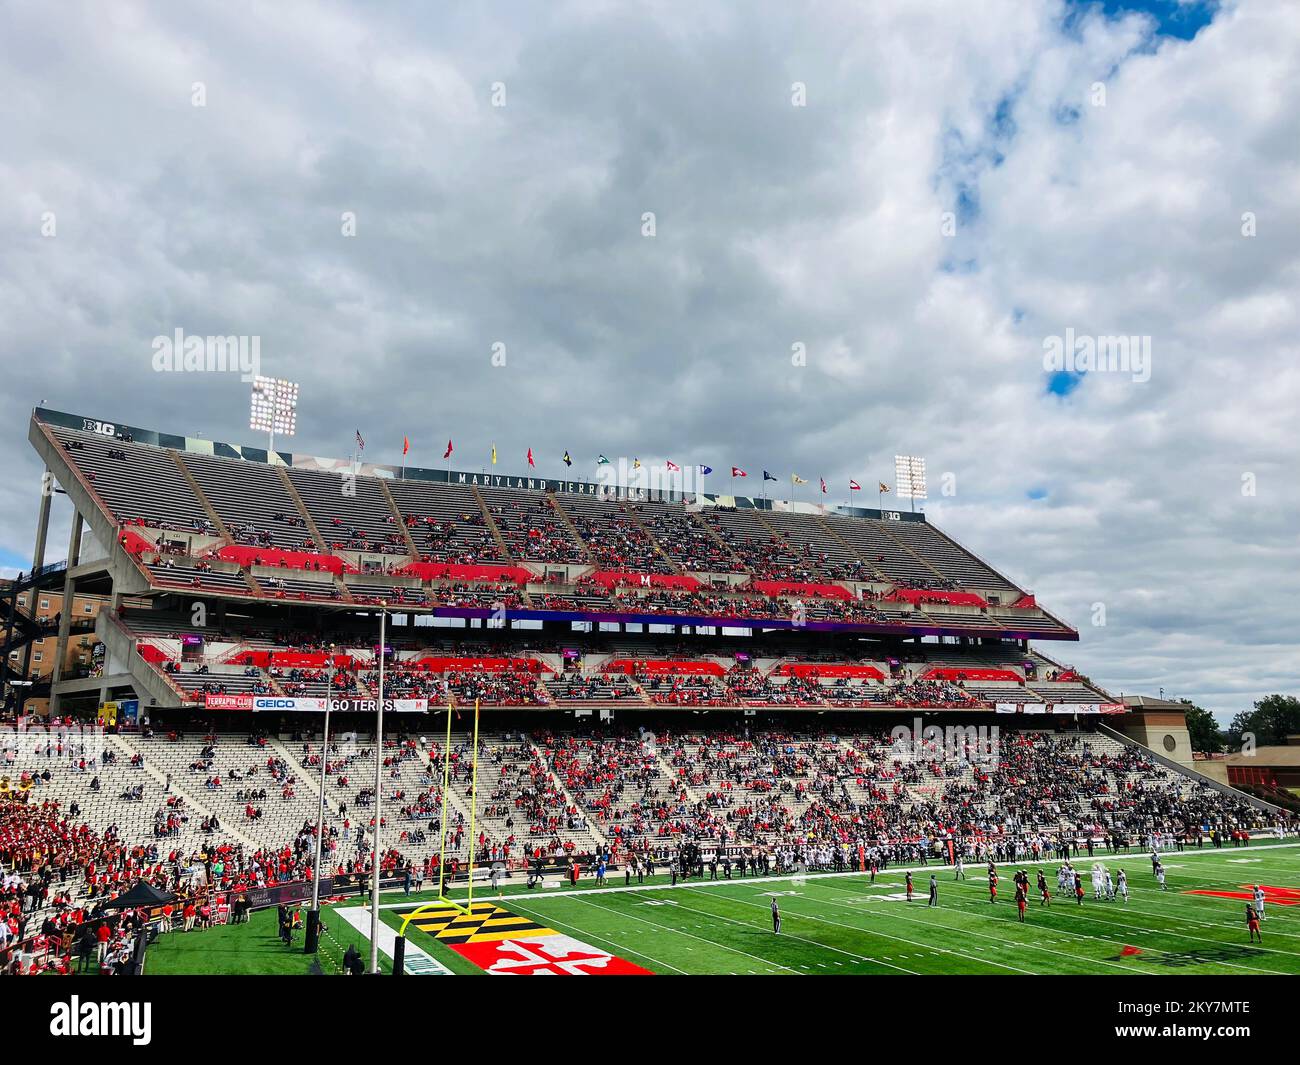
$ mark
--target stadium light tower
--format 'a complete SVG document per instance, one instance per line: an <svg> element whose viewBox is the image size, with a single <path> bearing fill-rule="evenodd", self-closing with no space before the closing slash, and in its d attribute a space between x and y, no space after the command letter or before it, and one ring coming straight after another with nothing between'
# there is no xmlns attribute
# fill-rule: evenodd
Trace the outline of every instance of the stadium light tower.
<svg viewBox="0 0 1300 1065"><path fill-rule="evenodd" d="M895 455L895 489L899 497L906 493L911 501L911 508L914 512L916 499L926 500L927 496L926 461L923 457Z"/></svg>
<svg viewBox="0 0 1300 1065"><path fill-rule="evenodd" d="M257 376L253 380L250 404L250 429L268 432L268 460L273 452L275 435L295 436L299 383L282 379Z"/></svg>

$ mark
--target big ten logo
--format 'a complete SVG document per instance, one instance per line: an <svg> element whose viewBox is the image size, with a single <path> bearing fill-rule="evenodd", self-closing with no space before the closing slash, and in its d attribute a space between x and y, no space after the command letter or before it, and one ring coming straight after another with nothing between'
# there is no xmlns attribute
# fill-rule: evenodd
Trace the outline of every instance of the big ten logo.
<svg viewBox="0 0 1300 1065"><path fill-rule="evenodd" d="M191 606L191 626L197 628L206 628L208 623L208 613L205 601L194 601Z"/></svg>
<svg viewBox="0 0 1300 1065"><path fill-rule="evenodd" d="M799 369L807 366L807 353L806 344L801 341L797 341L791 344L791 365Z"/></svg>
<svg viewBox="0 0 1300 1065"><path fill-rule="evenodd" d="M807 88L806 83L799 81L791 82L790 93L791 107L802 108L807 107Z"/></svg>
<svg viewBox="0 0 1300 1065"><path fill-rule="evenodd" d="M1104 83L1099 81L1093 83L1090 87L1090 104L1095 107L1106 107L1106 87Z"/></svg>
<svg viewBox="0 0 1300 1065"><path fill-rule="evenodd" d="M356 470L354 468L341 471L341 492L342 496L350 498L355 497L357 493L357 487Z"/></svg>
<svg viewBox="0 0 1300 1065"><path fill-rule="evenodd" d="M801 888L807 885L807 864L801 859L794 864L794 874L790 879L791 887Z"/></svg>
<svg viewBox="0 0 1300 1065"><path fill-rule="evenodd" d="M507 104L507 91L506 84L501 81L494 81L490 87L490 103L493 108L504 108Z"/></svg>
<svg viewBox="0 0 1300 1065"><path fill-rule="evenodd" d="M1241 218L1241 233L1243 237L1252 237L1256 236L1256 214L1252 211L1247 211L1242 213Z"/></svg>
<svg viewBox="0 0 1300 1065"><path fill-rule="evenodd" d="M340 231L342 236L347 237L355 237L357 234L357 214L353 211L343 211L340 216Z"/></svg>
<svg viewBox="0 0 1300 1065"><path fill-rule="evenodd" d="M195 108L206 108L207 96L206 83L202 81L194 81L191 86L191 94L190 98L191 106Z"/></svg>
<svg viewBox="0 0 1300 1065"><path fill-rule="evenodd" d="M114 423L103 422L87 419L83 419L83 424L82 431L111 437L116 436L116 427Z"/></svg>
<svg viewBox="0 0 1300 1065"><path fill-rule="evenodd" d="M50 497L55 493L56 485L54 477L51 471L45 470L42 475L41 482L41 496L44 498Z"/></svg>
<svg viewBox="0 0 1300 1065"><path fill-rule="evenodd" d="M507 619L507 611L504 602L500 601L493 602L492 614L487 620L487 627L495 629L502 629L506 627Z"/></svg>
<svg viewBox="0 0 1300 1065"><path fill-rule="evenodd" d="M955 237L957 230L957 217L954 211L946 211L941 213L941 219L940 232L942 237L948 238Z"/></svg>
<svg viewBox="0 0 1300 1065"><path fill-rule="evenodd" d="M1252 472L1246 471L1241 474L1241 495L1245 498L1254 498L1257 493L1257 482L1256 475Z"/></svg>
<svg viewBox="0 0 1300 1065"><path fill-rule="evenodd" d="M57 236L57 221L55 212L49 211L41 213L41 225L40 230L43 237L51 238Z"/></svg>
<svg viewBox="0 0 1300 1065"><path fill-rule="evenodd" d="M1107 608L1104 602L1098 601L1091 604L1090 608L1092 625L1099 628L1107 626Z"/></svg>
<svg viewBox="0 0 1300 1065"><path fill-rule="evenodd" d="M1240 752L1243 756L1252 757L1256 756L1257 744L1256 734L1252 732L1243 732L1241 738Z"/></svg>
<svg viewBox="0 0 1300 1065"><path fill-rule="evenodd" d="M641 213L641 234L643 237L652 238L657 235L657 220L655 212L651 211Z"/></svg>
<svg viewBox="0 0 1300 1065"><path fill-rule="evenodd" d="M496 368L505 367L507 364L507 345L501 341L496 341L491 344L490 349L490 365Z"/></svg>
<svg viewBox="0 0 1300 1065"><path fill-rule="evenodd" d="M945 497L954 497L957 493L957 478L954 472L949 471L942 473L940 477L941 485L941 495Z"/></svg>

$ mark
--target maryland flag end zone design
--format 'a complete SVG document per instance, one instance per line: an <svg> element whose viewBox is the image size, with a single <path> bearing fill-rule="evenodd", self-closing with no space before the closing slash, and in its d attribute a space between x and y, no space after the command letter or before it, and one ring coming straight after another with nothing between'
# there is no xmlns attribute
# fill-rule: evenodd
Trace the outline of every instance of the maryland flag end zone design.
<svg viewBox="0 0 1300 1065"><path fill-rule="evenodd" d="M489 902L475 902L469 911L436 904L400 910L399 915L411 918L409 923L425 932L491 975L653 975L650 971Z"/></svg>

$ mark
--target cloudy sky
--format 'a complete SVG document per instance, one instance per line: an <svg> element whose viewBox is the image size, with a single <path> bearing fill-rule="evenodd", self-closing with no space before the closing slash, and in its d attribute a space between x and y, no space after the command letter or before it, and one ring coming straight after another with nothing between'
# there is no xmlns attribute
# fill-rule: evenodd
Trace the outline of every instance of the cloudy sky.
<svg viewBox="0 0 1300 1065"><path fill-rule="evenodd" d="M890 481L896 452L929 459L932 518L1081 630L1062 655L1113 691L1189 696L1226 717L1267 692L1300 689L1300 314L1300 6L1289 0L1080 4L1023 0L766 3L301 4L69 2L53 20L46 0L7 0L0 11L0 357L4 359L0 568L29 567L40 472L25 435L32 405L235 442L257 442L247 427L247 386L234 375L155 372L152 338L173 333L260 336L264 371L303 382L297 451L345 456L359 427L372 460L396 462L408 434L413 464L437 465L449 436L469 469L496 443L503 473L521 469L530 446L543 473L559 474L565 448L585 470L597 453L827 477L834 499L849 479ZM1149 372L1057 370L1044 353L1066 334L1149 338Z"/></svg>

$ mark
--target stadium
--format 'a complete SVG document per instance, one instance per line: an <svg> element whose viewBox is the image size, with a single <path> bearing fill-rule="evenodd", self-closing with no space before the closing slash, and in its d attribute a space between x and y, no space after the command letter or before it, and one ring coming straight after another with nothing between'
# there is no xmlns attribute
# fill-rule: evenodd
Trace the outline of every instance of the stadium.
<svg viewBox="0 0 1300 1065"><path fill-rule="evenodd" d="M73 604L100 595L92 633L103 649L87 676L63 676L61 651L47 685L23 692L49 709L9 730L3 854L28 935L8 945L9 972L124 966L148 973L691 974L1300 973L1294 813L1195 772L1180 715L1127 704L1061 661L1078 632L921 514L619 484L362 463L199 439L42 408L33 411L27 436L45 468L34 569L7 590L7 661L44 636L64 644L86 629ZM74 509L67 560L46 564L47 521L56 495ZM1248 903L1268 913L1269 944L1243 943L1234 913ZM22 593L56 597L54 621L33 619Z"/></svg>
<svg viewBox="0 0 1300 1065"><path fill-rule="evenodd" d="M1292 1038L1300 952L1300 433L1300 201L1297 190L1300 7L1278 0L824 0L808 5L727 2L386 4L317 0L199 5L140 0L9 1L0 11L0 90L7 103L0 185L0 970L6 1031L57 1056L117 1045L220 1057L269 1044L320 1056L570 1051L708 1053L759 1033L768 1056L811 1055L810 1037L869 1040L900 1031L928 1049L1076 1044ZM652 981L508 984L393 977L642 976ZM858 977L829 997L798 976Z"/></svg>

